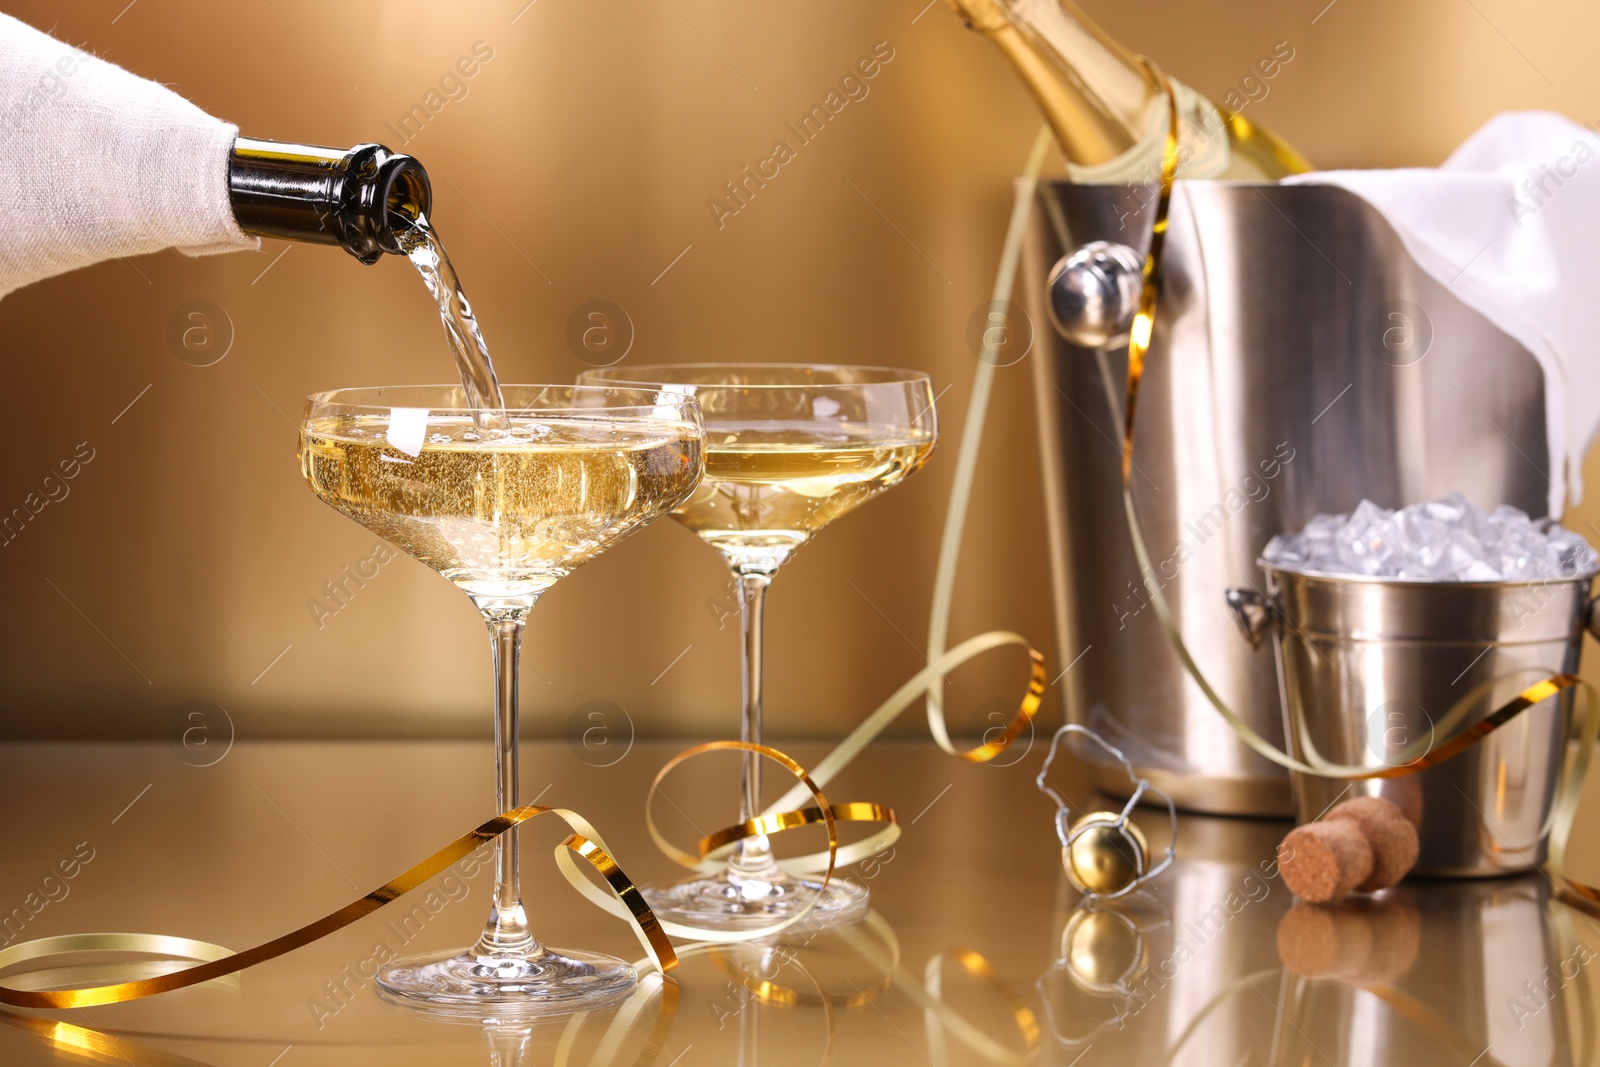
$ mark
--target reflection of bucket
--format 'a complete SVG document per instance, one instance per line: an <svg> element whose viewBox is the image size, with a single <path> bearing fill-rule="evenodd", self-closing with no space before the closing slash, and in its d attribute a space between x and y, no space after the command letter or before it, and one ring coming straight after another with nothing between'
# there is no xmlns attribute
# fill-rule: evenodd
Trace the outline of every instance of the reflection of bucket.
<svg viewBox="0 0 1600 1067"><path fill-rule="evenodd" d="M1157 577L1198 664L1225 699L1260 733L1277 742L1281 721L1272 666L1234 640L1221 593L1259 580L1253 562L1271 535L1304 526L1317 512L1351 511L1364 498L1394 508L1459 490L1484 508L1508 503L1537 516L1546 512L1549 481L1542 372L1533 357L1417 266L1387 222L1363 200L1340 188L1180 180L1172 199L1161 294L1140 397L1131 483ZM1107 406L1108 388L1120 407L1126 352L1111 355L1112 382L1103 382L1092 350L1072 346L1049 328L1047 275L1058 258L1091 241L1123 242L1141 256L1152 224L1148 189L1045 182L1028 236L1025 271L1036 345L1031 354L1050 545L1061 693L1066 719L1096 727L1184 809L1233 814L1288 814L1291 802L1285 774L1241 743L1186 672L1147 602L1122 510L1118 413ZM1098 788L1125 796L1129 786L1120 766L1084 751Z"/></svg>
<svg viewBox="0 0 1600 1067"><path fill-rule="evenodd" d="M1313 575L1282 570L1265 563L1268 598L1235 589L1228 598L1256 642L1272 627L1289 752L1298 759L1379 769L1400 764L1394 754L1427 738L1430 748L1450 739L1433 733L1453 709L1465 705L1457 732L1484 718L1543 676L1576 672L1593 574L1546 582L1425 582L1394 579ZM1419 828L1419 874L1478 877L1526 870L1545 859L1547 822L1561 769L1571 692L1526 710L1475 745L1432 768L1393 778L1350 780L1291 774L1297 818L1310 822L1344 796L1381 795L1396 803Z"/></svg>

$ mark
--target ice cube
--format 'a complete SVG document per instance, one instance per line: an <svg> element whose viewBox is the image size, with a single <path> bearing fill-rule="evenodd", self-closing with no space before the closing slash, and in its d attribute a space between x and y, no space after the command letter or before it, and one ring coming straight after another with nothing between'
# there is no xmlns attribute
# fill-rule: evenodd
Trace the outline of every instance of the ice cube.
<svg viewBox="0 0 1600 1067"><path fill-rule="evenodd" d="M1304 563L1308 556L1303 544L1304 539L1300 535L1292 534L1277 534L1269 541L1262 554L1264 559L1274 563Z"/></svg>
<svg viewBox="0 0 1600 1067"><path fill-rule="evenodd" d="M1457 492L1440 499L1390 511L1364 499L1351 514L1317 514L1300 532L1277 535L1262 552L1266 559L1288 568L1330 573L1440 581L1535 581L1568 578L1595 570L1600 563L1600 554L1581 536L1546 519L1535 521L1518 508L1503 504L1488 513Z"/></svg>
<svg viewBox="0 0 1600 1067"><path fill-rule="evenodd" d="M1394 521L1393 514L1367 500L1363 500L1337 534L1335 540L1339 558L1355 573L1379 576L1396 557L1396 545L1400 538L1400 532Z"/></svg>

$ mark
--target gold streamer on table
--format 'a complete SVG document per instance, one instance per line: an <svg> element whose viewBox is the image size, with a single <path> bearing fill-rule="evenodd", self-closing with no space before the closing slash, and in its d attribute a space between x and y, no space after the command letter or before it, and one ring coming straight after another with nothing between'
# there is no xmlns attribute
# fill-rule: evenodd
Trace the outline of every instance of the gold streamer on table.
<svg viewBox="0 0 1600 1067"><path fill-rule="evenodd" d="M237 953L207 943L160 935L124 933L67 935L33 940L0 951L0 970L67 954L125 952L203 960L197 965L152 978L61 990L30 990L0 982L0 1004L29 1008L62 1009L124 1002L205 982L281 956L341 929L396 900L508 830L547 812L554 812L574 830L556 849L558 866L590 898L603 894L578 871L571 856L580 856L606 881L614 897L607 897L605 911L626 915L651 961L665 974L677 963L673 948L639 891L612 858L595 828L575 812L558 808L527 806L499 815L451 842L392 880L334 912L268 942Z"/></svg>
<svg viewBox="0 0 1600 1067"><path fill-rule="evenodd" d="M706 943L729 943L770 937L807 919L810 905L775 927L740 932L718 931L658 920L592 825L571 809L527 805L499 815L444 846L397 877L332 913L242 953L202 941L159 934L119 933L78 934L36 939L0 951L0 1005L38 1009L66 1009L124 1002L216 980L293 951L337 931L391 903L507 831L544 813L555 812L573 831L555 849L554 856L564 878L592 904L629 923L664 982L656 1023L636 1064L650 1064L663 1046L677 1000L676 982L666 975L678 962L668 934ZM869 803L830 804L814 779L794 759L768 746L725 740L697 745L668 760L653 781L645 811L651 835L669 856L689 867L716 869L719 857L745 837L821 823L827 830L828 850L781 862L791 870L821 874L825 886L839 865L868 857L899 837L893 809ZM815 803L799 810L771 812L708 836L699 843L699 859L672 846L655 826L650 803L664 778L683 762L708 753L728 750L754 752L783 766ZM985 634L950 651L912 679L878 710L887 714L869 735L859 730L851 737L862 746L916 697L916 688L941 667L947 670L990 648L1021 642L1030 656L1030 681L1018 713L999 739L955 755L970 759L991 759L1019 734L1037 710L1044 687L1044 657L1014 634ZM29 989L13 983L22 975L39 975L42 965L84 953L156 956L200 962L148 978L58 989ZM0 1021L42 1037L60 1048L129 1063L128 1052L138 1051L142 1063L165 1067L192 1067L198 1062L117 1041L102 1032L62 1022L0 1012ZM1005 1050L918 987L919 1001L947 1027L985 1053ZM884 822L884 829L841 850L836 828L839 821ZM763 1000L796 1003L801 1000L776 987L760 991ZM576 860L581 858L606 882L609 894L584 875ZM899 972L896 942L891 969L896 985L916 986Z"/></svg>

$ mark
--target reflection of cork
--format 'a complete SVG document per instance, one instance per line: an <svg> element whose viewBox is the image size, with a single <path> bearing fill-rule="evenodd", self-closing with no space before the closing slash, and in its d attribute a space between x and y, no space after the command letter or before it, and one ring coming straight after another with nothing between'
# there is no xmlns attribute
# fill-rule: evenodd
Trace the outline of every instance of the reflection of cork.
<svg viewBox="0 0 1600 1067"><path fill-rule="evenodd" d="M1300 898L1313 902L1329 902L1352 891L1373 892L1396 884L1414 866L1418 855L1417 830L1392 802L1376 797L1358 797L1334 806L1323 820L1296 828L1285 837L1278 850L1278 861L1285 885Z"/></svg>
<svg viewBox="0 0 1600 1067"><path fill-rule="evenodd" d="M1414 963L1420 947L1421 927L1420 915L1408 899L1357 899L1326 905L1298 903L1282 918L1277 933L1278 951L1286 967L1293 973L1308 978L1334 978L1360 982L1389 982L1405 974Z"/></svg>

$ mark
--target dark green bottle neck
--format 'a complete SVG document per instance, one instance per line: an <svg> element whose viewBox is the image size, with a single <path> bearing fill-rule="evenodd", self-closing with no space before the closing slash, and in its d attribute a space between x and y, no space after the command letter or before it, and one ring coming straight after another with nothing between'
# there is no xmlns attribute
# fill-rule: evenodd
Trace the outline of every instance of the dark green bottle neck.
<svg viewBox="0 0 1600 1067"><path fill-rule="evenodd" d="M243 231L262 236L340 246L365 263L373 263L384 254L403 254L396 227L427 214L431 203L431 188L425 169L413 158L372 143L342 150L243 138L237 138L229 164L229 191L235 217Z"/></svg>

